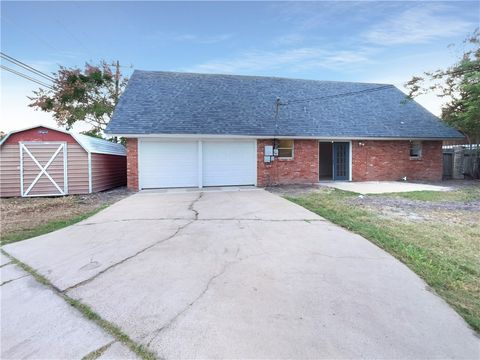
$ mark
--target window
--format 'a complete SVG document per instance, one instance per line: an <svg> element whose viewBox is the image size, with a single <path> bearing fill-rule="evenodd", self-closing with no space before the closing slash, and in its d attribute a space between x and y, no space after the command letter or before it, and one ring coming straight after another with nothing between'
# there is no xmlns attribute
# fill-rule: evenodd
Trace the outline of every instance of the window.
<svg viewBox="0 0 480 360"><path fill-rule="evenodd" d="M278 143L278 157L281 158L290 158L290 159L294 157L294 140L279 140Z"/></svg>
<svg viewBox="0 0 480 360"><path fill-rule="evenodd" d="M422 154L422 142L420 141L411 141L410 144L410 158L414 159L418 159L421 158Z"/></svg>

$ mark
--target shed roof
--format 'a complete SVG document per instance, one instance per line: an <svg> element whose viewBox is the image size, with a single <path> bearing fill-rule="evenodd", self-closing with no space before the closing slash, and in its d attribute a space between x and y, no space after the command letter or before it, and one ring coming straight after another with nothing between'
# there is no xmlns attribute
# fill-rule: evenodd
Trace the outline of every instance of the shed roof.
<svg viewBox="0 0 480 360"><path fill-rule="evenodd" d="M87 152L104 154L121 155L126 155L126 151L125 147L121 144L89 136L82 134L71 134L77 141Z"/></svg>
<svg viewBox="0 0 480 360"><path fill-rule="evenodd" d="M82 134L78 134L70 132L60 129L56 129L49 126L41 125L37 125L26 128L12 131L8 133L5 137L1 139L0 146L7 141L8 138L13 134L19 133L24 131L41 127L47 129L64 133L72 136L79 144L86 151L90 153L106 154L126 156L126 151L125 147L121 144L115 143L105 140L89 136Z"/></svg>
<svg viewBox="0 0 480 360"><path fill-rule="evenodd" d="M447 126L438 118L414 101L405 101L405 95L392 85L364 83L321 81L267 77L147 71L135 70L107 128L106 133L121 135L173 134L178 135L229 135L266 137L271 136L357 138L440 139L463 138L459 132ZM277 97L281 101L276 115L276 105Z"/></svg>

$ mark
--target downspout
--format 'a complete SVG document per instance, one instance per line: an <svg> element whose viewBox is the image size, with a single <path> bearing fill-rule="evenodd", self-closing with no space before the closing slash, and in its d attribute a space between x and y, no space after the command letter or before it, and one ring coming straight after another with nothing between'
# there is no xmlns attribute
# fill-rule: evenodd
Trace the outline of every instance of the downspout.
<svg viewBox="0 0 480 360"><path fill-rule="evenodd" d="M273 145L273 169L272 173L273 181L273 185L278 185L278 162L275 158L276 136L278 132L278 118L280 106L283 105L279 97L277 97L275 104L275 118L274 116L275 121L274 134L272 147ZM278 160L278 155L277 158Z"/></svg>

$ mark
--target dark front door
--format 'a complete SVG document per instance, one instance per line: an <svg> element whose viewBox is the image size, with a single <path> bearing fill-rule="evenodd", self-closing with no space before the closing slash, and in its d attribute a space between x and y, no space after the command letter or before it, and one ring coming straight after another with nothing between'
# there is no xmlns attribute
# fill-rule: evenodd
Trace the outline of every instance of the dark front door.
<svg viewBox="0 0 480 360"><path fill-rule="evenodd" d="M337 142L333 144L333 180L349 180L349 142Z"/></svg>

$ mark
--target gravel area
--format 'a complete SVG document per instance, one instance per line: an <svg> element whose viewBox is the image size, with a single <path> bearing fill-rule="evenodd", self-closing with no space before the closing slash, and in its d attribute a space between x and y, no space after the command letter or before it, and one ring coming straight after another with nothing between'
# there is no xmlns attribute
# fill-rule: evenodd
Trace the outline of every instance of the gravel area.
<svg viewBox="0 0 480 360"><path fill-rule="evenodd" d="M452 224L457 224L461 223L469 226L480 222L480 198L477 196L468 201L454 201L448 198L448 193L444 193L446 198L438 201L426 201L406 198L400 196L387 194L381 195L353 195L338 200L354 207L362 208L379 214L382 218L403 220L416 222L421 221L425 221L442 222L446 221ZM294 185L271 187L266 190L284 196L298 197L313 193L328 194L335 190L330 187L315 184L313 185ZM439 183L432 183L435 185L447 186L453 189L452 191L463 192L476 188L480 185L480 181L467 181L446 181Z"/></svg>
<svg viewBox="0 0 480 360"><path fill-rule="evenodd" d="M402 198L397 198L382 196L359 196L348 200L348 203L355 205L362 205L374 207L382 207L405 208L417 209L438 210L444 210L455 211L459 210L470 211L480 211L480 200L468 202L427 201L413 200Z"/></svg>

